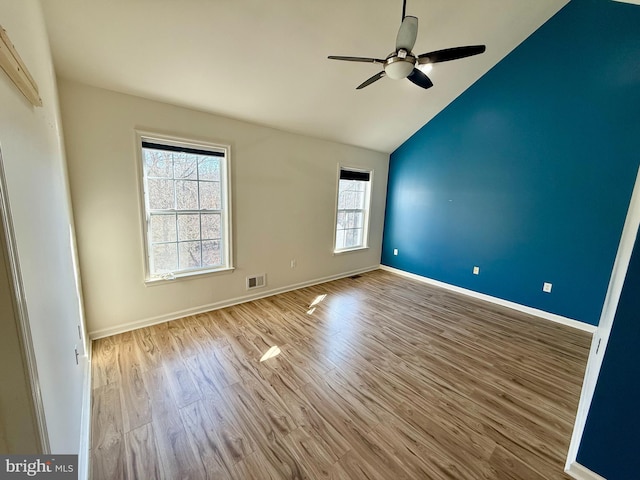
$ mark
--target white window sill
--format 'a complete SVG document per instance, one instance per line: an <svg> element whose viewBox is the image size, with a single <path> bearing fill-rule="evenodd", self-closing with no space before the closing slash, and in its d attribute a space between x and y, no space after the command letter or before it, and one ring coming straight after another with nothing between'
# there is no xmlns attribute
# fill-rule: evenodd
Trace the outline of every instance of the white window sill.
<svg viewBox="0 0 640 480"><path fill-rule="evenodd" d="M145 279L145 286L153 286L177 282L177 281L190 280L206 276L231 273L236 269L233 267L227 267L229 268L224 268L212 270L203 270L191 272L187 272L176 274L172 278L158 277Z"/></svg>
<svg viewBox="0 0 640 480"><path fill-rule="evenodd" d="M359 251L367 250L369 249L368 245L363 247L359 247L347 249L339 250L334 250L333 255L340 255L348 253L358 252Z"/></svg>

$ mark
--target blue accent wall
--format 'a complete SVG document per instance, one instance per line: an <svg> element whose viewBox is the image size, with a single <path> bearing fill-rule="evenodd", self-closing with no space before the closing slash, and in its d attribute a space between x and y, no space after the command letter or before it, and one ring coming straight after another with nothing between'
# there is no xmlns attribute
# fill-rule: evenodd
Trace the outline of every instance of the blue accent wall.
<svg viewBox="0 0 640 480"><path fill-rule="evenodd" d="M606 0L573 0L511 53L391 154L382 264L542 310L597 325L601 311L640 159L640 7ZM542 292L543 281L553 283L552 294ZM438 95L438 84L423 95ZM480 276L471 274L474 265L480 266ZM433 68L448 68L445 63Z"/></svg>
<svg viewBox="0 0 640 480"><path fill-rule="evenodd" d="M639 350L640 340L640 237L636 242L621 295L587 420L577 458L579 463L610 480L622 480L638 478L640 470L640 456L637 448L640 443L640 356Z"/></svg>

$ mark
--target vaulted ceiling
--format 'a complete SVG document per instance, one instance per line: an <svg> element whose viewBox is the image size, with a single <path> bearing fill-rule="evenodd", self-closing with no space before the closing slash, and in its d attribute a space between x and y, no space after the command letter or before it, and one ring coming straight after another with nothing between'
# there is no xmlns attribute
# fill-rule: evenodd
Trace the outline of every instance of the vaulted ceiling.
<svg viewBox="0 0 640 480"><path fill-rule="evenodd" d="M365 56L383 58L393 50L401 17L402 1L398 0L46 0L42 2L58 76L112 90L273 127L279 129L386 152L393 151L568 2L562 0L408 0L407 14L419 17L418 39L413 50L417 54L460 45L485 44L488 50L483 55L435 65L429 76L435 85L426 91L405 80L383 79L357 92L355 87L381 69L379 65L328 60L327 55Z"/></svg>

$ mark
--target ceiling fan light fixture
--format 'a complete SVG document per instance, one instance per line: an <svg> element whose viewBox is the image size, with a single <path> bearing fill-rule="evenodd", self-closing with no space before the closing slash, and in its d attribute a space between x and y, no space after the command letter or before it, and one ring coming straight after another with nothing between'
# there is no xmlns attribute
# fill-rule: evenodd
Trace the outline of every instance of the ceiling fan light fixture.
<svg viewBox="0 0 640 480"><path fill-rule="evenodd" d="M413 71L415 63L415 58L413 57L401 58L397 57L393 57L388 59L385 65L384 69L387 77L394 79L401 79L405 78Z"/></svg>

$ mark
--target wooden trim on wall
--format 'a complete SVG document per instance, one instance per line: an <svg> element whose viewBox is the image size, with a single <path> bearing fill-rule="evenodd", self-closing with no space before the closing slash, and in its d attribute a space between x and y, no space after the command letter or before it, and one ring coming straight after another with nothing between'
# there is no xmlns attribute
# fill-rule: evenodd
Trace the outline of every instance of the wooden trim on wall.
<svg viewBox="0 0 640 480"><path fill-rule="evenodd" d="M42 106L42 101L40 97L37 85L9 38L6 31L0 25L0 66L5 72L17 87L30 102L34 106Z"/></svg>

